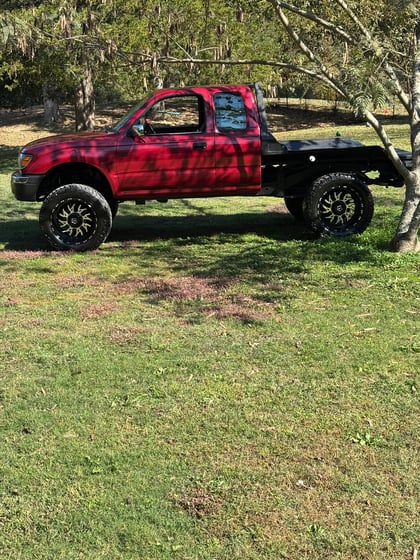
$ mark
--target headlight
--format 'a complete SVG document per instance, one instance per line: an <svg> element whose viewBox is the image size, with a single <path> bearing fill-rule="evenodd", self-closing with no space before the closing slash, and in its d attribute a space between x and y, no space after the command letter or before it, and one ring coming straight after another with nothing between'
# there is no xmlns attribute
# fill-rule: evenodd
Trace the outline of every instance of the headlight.
<svg viewBox="0 0 420 560"><path fill-rule="evenodd" d="M33 157L31 154L26 154L28 153L21 152L19 155L18 162L19 168L21 171L25 169L29 164L32 161Z"/></svg>

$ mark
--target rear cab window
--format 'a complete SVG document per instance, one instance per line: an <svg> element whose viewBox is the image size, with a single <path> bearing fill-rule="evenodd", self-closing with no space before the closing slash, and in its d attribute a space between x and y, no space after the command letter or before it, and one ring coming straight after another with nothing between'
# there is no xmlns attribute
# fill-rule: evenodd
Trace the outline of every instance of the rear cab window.
<svg viewBox="0 0 420 560"><path fill-rule="evenodd" d="M242 95L238 93L222 92L214 95L215 113L216 126L218 130L222 132L236 131L243 131L247 129L247 116L244 101Z"/></svg>

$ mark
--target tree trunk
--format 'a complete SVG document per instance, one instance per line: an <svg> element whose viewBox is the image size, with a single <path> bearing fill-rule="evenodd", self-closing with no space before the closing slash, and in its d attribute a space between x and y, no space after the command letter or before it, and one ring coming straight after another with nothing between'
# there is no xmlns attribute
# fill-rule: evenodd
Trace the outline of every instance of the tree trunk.
<svg viewBox="0 0 420 560"><path fill-rule="evenodd" d="M61 115L57 99L57 94L56 87L48 83L44 83L42 89L43 94L44 116L44 122L48 125L60 122L62 121Z"/></svg>
<svg viewBox="0 0 420 560"><path fill-rule="evenodd" d="M86 65L84 73L75 92L75 121L76 131L89 131L94 129L95 123L95 105L92 70Z"/></svg>
<svg viewBox="0 0 420 560"><path fill-rule="evenodd" d="M412 180L406 182L406 195L402 213L397 231L390 245L391 250L397 252L420 251L420 242L418 238L418 233L420 226L420 168L417 164L418 169L416 173L412 173Z"/></svg>
<svg viewBox="0 0 420 560"><path fill-rule="evenodd" d="M391 249L397 252L414 251L420 251L420 242L418 238L418 234L420 226L420 22L416 30L415 48L416 52L413 71L412 90L411 136L411 140L413 164L412 171L408 180L406 180L406 194L402 213L397 231L391 243Z"/></svg>

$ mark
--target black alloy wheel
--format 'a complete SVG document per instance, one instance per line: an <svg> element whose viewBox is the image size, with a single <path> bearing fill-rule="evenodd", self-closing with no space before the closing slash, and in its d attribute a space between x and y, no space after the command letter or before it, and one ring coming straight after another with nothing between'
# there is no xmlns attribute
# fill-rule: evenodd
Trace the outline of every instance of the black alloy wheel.
<svg viewBox="0 0 420 560"><path fill-rule="evenodd" d="M355 175L347 173L333 173L319 178L310 187L303 201L303 213L305 221L317 234L335 236L344 236L362 233L369 225L373 216L374 206L372 194L364 181Z"/></svg>
<svg viewBox="0 0 420 560"><path fill-rule="evenodd" d="M86 251L96 249L107 239L112 227L112 214L109 204L101 194L90 186L79 184L68 184L53 190L45 199L40 210L39 221L41 230L54 249L65 250Z"/></svg>

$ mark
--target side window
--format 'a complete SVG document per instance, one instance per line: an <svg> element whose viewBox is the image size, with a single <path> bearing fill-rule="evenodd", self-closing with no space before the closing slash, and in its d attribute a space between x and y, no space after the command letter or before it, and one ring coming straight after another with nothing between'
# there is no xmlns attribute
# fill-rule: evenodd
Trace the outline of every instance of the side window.
<svg viewBox="0 0 420 560"><path fill-rule="evenodd" d="M145 116L145 123L144 128L146 134L173 134L199 132L205 130L204 107L202 99L194 95L188 95L186 96L178 96L166 98L155 104L151 107Z"/></svg>
<svg viewBox="0 0 420 560"><path fill-rule="evenodd" d="M247 126L247 121L245 108L242 96L240 94L230 93L219 93L214 96L216 119L216 126L221 131L236 131L245 130Z"/></svg>

